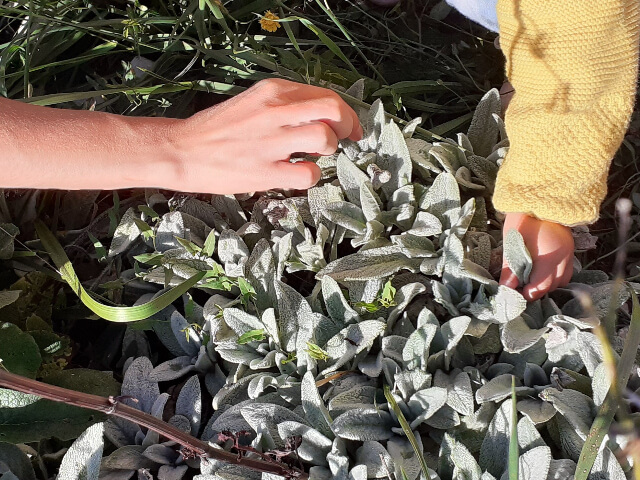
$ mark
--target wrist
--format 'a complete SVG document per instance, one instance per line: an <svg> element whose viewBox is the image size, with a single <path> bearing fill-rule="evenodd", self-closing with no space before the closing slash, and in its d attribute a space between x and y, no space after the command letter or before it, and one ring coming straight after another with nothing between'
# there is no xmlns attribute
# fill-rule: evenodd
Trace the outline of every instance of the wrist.
<svg viewBox="0 0 640 480"><path fill-rule="evenodd" d="M185 120L177 119L146 117L119 117L125 124L124 129L126 133L122 135L128 165L121 169L123 178L121 182L131 187L141 187L160 188L174 190L183 183L179 180L183 177L184 164L179 146L179 128Z"/></svg>

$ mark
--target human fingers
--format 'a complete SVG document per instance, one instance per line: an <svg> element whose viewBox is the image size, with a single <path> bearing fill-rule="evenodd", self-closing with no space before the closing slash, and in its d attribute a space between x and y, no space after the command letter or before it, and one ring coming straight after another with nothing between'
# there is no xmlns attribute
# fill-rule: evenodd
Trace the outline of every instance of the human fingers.
<svg viewBox="0 0 640 480"><path fill-rule="evenodd" d="M348 138L353 141L359 141L363 139L364 133L363 128L358 119L356 113L356 128L353 129L352 133Z"/></svg>
<svg viewBox="0 0 640 480"><path fill-rule="evenodd" d="M550 269L541 267L536 268L536 264L534 261L534 266L531 273L529 282L523 289L522 294L527 301L533 301L538 299L545 295L551 288L555 279L555 271L551 271Z"/></svg>
<svg viewBox="0 0 640 480"><path fill-rule="evenodd" d="M556 279L552 286L551 291L566 286L570 281L573 274L573 258L566 258L559 263L556 274Z"/></svg>
<svg viewBox="0 0 640 480"><path fill-rule="evenodd" d="M280 132L274 140L272 151L278 159L288 158L293 153L297 152L310 153L314 153L322 155L330 155L336 152L338 145L338 138L335 131L328 125L323 122L315 122L310 124L294 127L281 127Z"/></svg>
<svg viewBox="0 0 640 480"><path fill-rule="evenodd" d="M349 138L355 141L361 140L363 134L363 130L356 113L338 94L329 89L280 79L267 79L259 82L250 89L254 95L264 100L264 106L268 107L267 117L270 125L276 124L293 126L320 121L327 123L335 131L338 138Z"/></svg>
<svg viewBox="0 0 640 480"><path fill-rule="evenodd" d="M568 284L573 272L572 265L572 260L568 258L564 258L557 265L555 274L553 277L551 285L546 293L551 292L555 290Z"/></svg>
<svg viewBox="0 0 640 480"><path fill-rule="evenodd" d="M323 122L330 126L334 131L339 139L349 138L355 141L362 139L362 128L356 113L349 105L336 94L326 89L326 93L322 97L309 99L305 98L300 101L286 107L286 119L291 125L300 124L305 124L315 122Z"/></svg>
<svg viewBox="0 0 640 480"><path fill-rule="evenodd" d="M273 164L273 180L276 184L271 188L291 188L303 190L312 187L317 183L321 176L321 170L314 162L302 161L292 163L288 161L281 161Z"/></svg>
<svg viewBox="0 0 640 480"><path fill-rule="evenodd" d="M510 288L515 289L519 286L519 280L517 276L512 271L509 267L507 263L503 259L503 264L501 272L500 281L499 283Z"/></svg>

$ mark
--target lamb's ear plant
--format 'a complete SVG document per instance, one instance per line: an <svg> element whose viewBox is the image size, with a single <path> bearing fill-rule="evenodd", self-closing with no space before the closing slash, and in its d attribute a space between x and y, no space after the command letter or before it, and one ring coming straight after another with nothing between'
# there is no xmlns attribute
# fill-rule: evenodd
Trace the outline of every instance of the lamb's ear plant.
<svg viewBox="0 0 640 480"><path fill-rule="evenodd" d="M139 300L136 307L115 307L99 304L81 284L57 239L40 223L36 227L61 276L94 312L114 320L147 319L128 328L127 345L144 344L147 335L156 335L164 347L163 359L142 355L124 360L124 401L220 448L253 457L266 455L304 467L312 478L359 479L377 478L408 479L547 480L582 475L574 463L604 435L616 406L589 377L601 378L608 361L593 329L605 316L611 302L614 312L631 298L629 291L615 291L602 272L582 271L575 274L599 280L582 287L595 309L590 313L565 289L529 304L517 290L499 285L492 274L500 270L503 250L509 266L525 283L533 264L520 234L510 231L504 240L490 201L497 171L508 144L501 121L499 94L492 90L481 100L468 132L454 140L428 141L413 137L417 121L402 130L386 116L380 100L361 114L365 133L361 142L343 141L337 154L320 158L323 180L307 192L264 192L256 195L216 196L207 202L184 195L155 199L128 211L120 221L108 254L124 265L125 291ZM184 478L190 469L200 470L199 480L261 478L240 466L187 459L176 446L150 431L111 419L103 425L109 442L116 447L102 462L102 473L148 469L166 478ZM628 466L620 454L625 445L614 436L597 453L590 477L623 480ZM626 383L636 346L636 310L619 368L625 367L620 386ZM364 87L358 83L346 93L357 100ZM169 402L168 384L175 402Z"/></svg>

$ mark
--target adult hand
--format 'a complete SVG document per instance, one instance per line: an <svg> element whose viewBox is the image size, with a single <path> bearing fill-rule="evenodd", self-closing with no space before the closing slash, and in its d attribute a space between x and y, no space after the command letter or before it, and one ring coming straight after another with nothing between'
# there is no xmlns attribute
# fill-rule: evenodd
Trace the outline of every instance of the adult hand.
<svg viewBox="0 0 640 480"><path fill-rule="evenodd" d="M517 230L523 237L526 246L531 254L533 265L528 284L524 286L522 293L527 300L532 301L559 287L564 286L570 281L573 271L574 240L570 228L557 223L542 220L520 213L507 213L503 227L503 238L512 229ZM518 279L503 260L500 283L516 289L519 285Z"/></svg>
<svg viewBox="0 0 640 480"><path fill-rule="evenodd" d="M326 89L279 79L268 79L260 82L241 94L173 125L169 134L173 158L177 160L174 165L174 175L164 181L166 188L191 192L224 194L260 191L275 188L288 188L305 189L314 185L320 178L320 169L315 163L304 161L293 163L289 161L291 154L298 152L319 155L330 155L337 150L339 139L349 138L356 141L362 138L362 130L357 115L336 93Z"/></svg>

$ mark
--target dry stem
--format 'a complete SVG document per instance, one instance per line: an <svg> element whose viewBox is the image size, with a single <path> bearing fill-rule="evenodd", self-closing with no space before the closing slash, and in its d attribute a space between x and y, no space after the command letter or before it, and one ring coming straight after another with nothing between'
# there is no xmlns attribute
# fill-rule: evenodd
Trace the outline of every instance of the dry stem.
<svg viewBox="0 0 640 480"><path fill-rule="evenodd" d="M112 397L107 398L99 396L71 390L47 384L10 373L0 368L0 385L23 393L35 395L50 400L60 402L79 407L98 411L125 419L156 432L170 440L178 443L194 454L204 459L210 458L262 472L278 475L290 479L305 480L309 477L305 472L280 462L269 462L247 458L224 450L213 447L206 442L192 436L153 416L119 402Z"/></svg>

